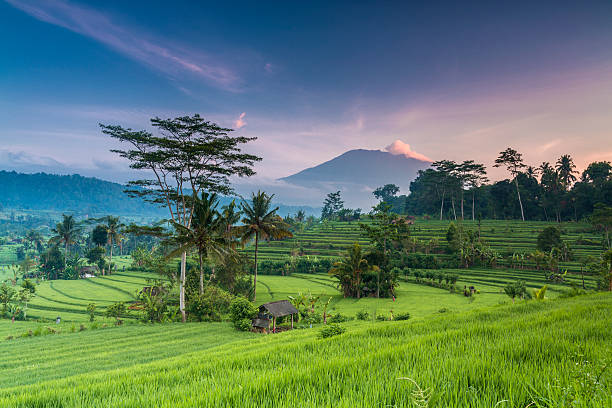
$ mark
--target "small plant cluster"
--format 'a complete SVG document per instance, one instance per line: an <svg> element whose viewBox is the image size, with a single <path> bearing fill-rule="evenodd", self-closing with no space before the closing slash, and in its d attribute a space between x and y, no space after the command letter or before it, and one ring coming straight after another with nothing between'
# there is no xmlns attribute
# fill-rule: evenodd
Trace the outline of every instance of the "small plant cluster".
<svg viewBox="0 0 612 408"><path fill-rule="evenodd" d="M338 324L331 324L324 326L319 332L319 338L323 339L339 335L345 333L346 329Z"/></svg>
<svg viewBox="0 0 612 408"><path fill-rule="evenodd" d="M454 290L459 277L457 274L445 273L439 271L429 270L422 271L420 270L413 270L412 273L415 278L415 282L421 284L429 285L430 286L448 290Z"/></svg>
<svg viewBox="0 0 612 408"><path fill-rule="evenodd" d="M19 338L25 338L42 336L58 334L62 334L62 330L49 326L39 326L33 330L29 329L21 334L16 336L12 335L7 336L4 340L13 340ZM82 323L78 325L73 324L67 331L71 333L86 331L87 330L94 330L107 327L107 324L98 325L97 323L94 323L88 327Z"/></svg>

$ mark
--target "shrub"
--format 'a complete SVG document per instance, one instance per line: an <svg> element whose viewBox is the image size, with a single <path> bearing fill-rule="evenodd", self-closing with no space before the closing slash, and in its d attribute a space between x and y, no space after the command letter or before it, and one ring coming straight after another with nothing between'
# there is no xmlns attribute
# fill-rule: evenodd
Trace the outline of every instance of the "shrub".
<svg viewBox="0 0 612 408"><path fill-rule="evenodd" d="M551 226L546 228L538 235L537 240L537 248L544 252L550 252L554 248L559 248L562 246L561 235L560 231L557 227Z"/></svg>
<svg viewBox="0 0 612 408"><path fill-rule="evenodd" d="M357 312L356 317L358 320L362 320L365 321L369 319L369 315L368 311L364 310Z"/></svg>
<svg viewBox="0 0 612 408"><path fill-rule="evenodd" d="M230 293L215 286L208 285L205 289L203 294L197 296L189 302L187 308L189 315L199 321L221 321L222 315L227 314L229 310L233 297Z"/></svg>
<svg viewBox="0 0 612 408"><path fill-rule="evenodd" d="M106 314L107 317L115 317L117 324L120 324L120 317L125 316L127 312L126 306L124 302L117 302L107 307Z"/></svg>
<svg viewBox="0 0 612 408"><path fill-rule="evenodd" d="M395 320L406 320L410 319L410 313L406 312L404 313L400 313L395 316Z"/></svg>
<svg viewBox="0 0 612 408"><path fill-rule="evenodd" d="M340 323L345 322L351 320L350 317L337 313L339 314L332 315L328 318L328 322L331 323Z"/></svg>
<svg viewBox="0 0 612 408"><path fill-rule="evenodd" d="M376 318L377 321L386 321L389 319L384 315L377 315Z"/></svg>
<svg viewBox="0 0 612 408"><path fill-rule="evenodd" d="M329 324L322 328L319 333L319 338L324 339L324 338L328 338L334 336L343 334L346 330L345 328L337 324Z"/></svg>
<svg viewBox="0 0 612 408"><path fill-rule="evenodd" d="M246 331L250 330L251 326L251 320L257 316L258 311L257 307L245 298L241 297L237 297L231 302L230 309L230 316L231 320L234 324L235 328L242 331ZM244 322L248 321L248 325Z"/></svg>
<svg viewBox="0 0 612 408"><path fill-rule="evenodd" d="M89 314L90 322L93 322L95 318L95 314L96 304L94 303L89 303L87 307L87 313Z"/></svg>
<svg viewBox="0 0 612 408"><path fill-rule="evenodd" d="M233 323L235 327L235 328L240 331L250 331L252 327L252 320L250 319L241 319Z"/></svg>

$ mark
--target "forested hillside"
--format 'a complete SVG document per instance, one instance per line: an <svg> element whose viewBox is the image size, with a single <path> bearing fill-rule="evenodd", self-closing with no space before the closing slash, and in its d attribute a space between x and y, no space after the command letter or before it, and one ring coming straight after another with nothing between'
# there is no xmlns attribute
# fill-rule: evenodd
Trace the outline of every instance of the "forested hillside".
<svg viewBox="0 0 612 408"><path fill-rule="evenodd" d="M154 216L164 215L161 211L155 207L138 199L131 198L123 192L124 186L120 184L89 177L85 177L78 175L55 175L43 173L27 174L14 172L0 171L0 205L5 208L16 208L32 210L47 210L72 212L80 214L136 214Z"/></svg>

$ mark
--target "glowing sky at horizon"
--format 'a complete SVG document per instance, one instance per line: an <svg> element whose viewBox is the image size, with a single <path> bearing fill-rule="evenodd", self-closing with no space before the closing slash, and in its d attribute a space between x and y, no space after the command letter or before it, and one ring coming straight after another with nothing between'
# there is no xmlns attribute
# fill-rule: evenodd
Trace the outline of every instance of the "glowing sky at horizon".
<svg viewBox="0 0 612 408"><path fill-rule="evenodd" d="M0 167L22 170L74 171L122 182L130 178L124 163L108 151L114 144L99 132L98 122L149 129L149 117L200 113L208 119L258 139L249 149L265 158L257 168L260 182L286 176L330 159L352 148L379 149L428 160L475 160L488 166L492 179L504 177L503 170L491 168L497 153L509 146L521 151L528 164L536 166L570 152L580 169L595 160L612 160L612 1L534 2L522 7L494 2L444 3L419 6L404 2L369 5L364 3L332 4L325 2L300 5L239 3L198 6L186 1L176 2L170 10L164 3L110 1L106 2L51 0L0 0L0 39L3 51L0 67Z"/></svg>

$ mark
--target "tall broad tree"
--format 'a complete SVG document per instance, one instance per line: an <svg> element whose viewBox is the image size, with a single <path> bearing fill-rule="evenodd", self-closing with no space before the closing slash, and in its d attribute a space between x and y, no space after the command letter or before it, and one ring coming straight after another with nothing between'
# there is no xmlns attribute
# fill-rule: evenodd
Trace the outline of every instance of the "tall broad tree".
<svg viewBox="0 0 612 408"><path fill-rule="evenodd" d="M472 193L472 220L475 221L475 200L476 190L481 186L489 181L487 176L486 167L482 164L477 163L472 160L462 162L461 166L463 175L462 180L465 185ZM463 199L462 197L461 211L463 219Z"/></svg>
<svg viewBox="0 0 612 408"><path fill-rule="evenodd" d="M167 119L153 118L151 124L158 132L157 136L146 130L136 131L116 125L101 125L102 132L119 141L132 145L129 150L115 149L111 150L131 162L130 167L137 170L143 170L146 178L129 182L128 194L167 208L172 221L187 228L191 226L194 210L194 199L203 191L230 194L232 190L229 180L231 176L247 177L254 174L253 165L262 158L241 152L242 145L257 139L231 135L232 129L221 127L197 115L185 116ZM186 321L185 304L186 252L181 253L179 287L179 305L183 320Z"/></svg>
<svg viewBox="0 0 612 408"><path fill-rule="evenodd" d="M518 181L518 176L521 172L526 166L523 161L522 154L515 150L509 147L504 151L500 152L499 156L495 161L494 167L505 167L510 173L512 177L515 184L519 203L521 212L521 217L524 222L525 220L523 205L520 194L520 191Z"/></svg>
<svg viewBox="0 0 612 408"><path fill-rule="evenodd" d="M436 169L437 173L438 187L441 193L440 220L442 220L443 216L444 203L447 192L451 198L451 202L453 209L454 218L456 219L456 212L454 208L454 195L461 186L461 182L458 176L458 170L459 166L456 162L449 160L441 160L432 163L432 167Z"/></svg>
<svg viewBox="0 0 612 408"><path fill-rule="evenodd" d="M337 191L332 193L327 194L326 199L324 200L321 218L327 220L331 220L335 218L338 214L344 207L344 202L341 197L341 191Z"/></svg>
<svg viewBox="0 0 612 408"><path fill-rule="evenodd" d="M277 213L279 207L272 207L272 200L275 195L269 195L259 190L257 193L252 193L250 202L243 201L241 205L242 211L244 215L240 229L243 245L253 240L255 245L254 258L253 302L256 300L256 291L258 267L258 246L260 240L279 239L292 236L289 227Z"/></svg>

